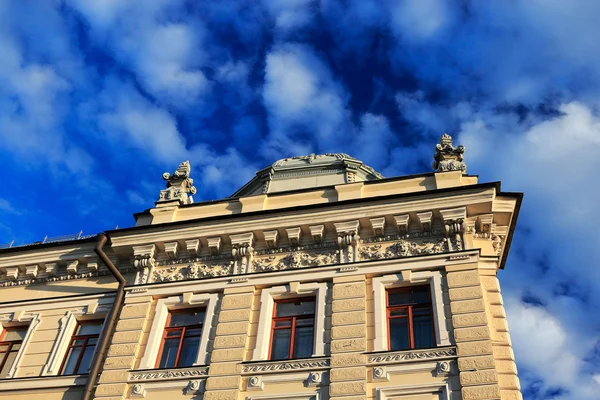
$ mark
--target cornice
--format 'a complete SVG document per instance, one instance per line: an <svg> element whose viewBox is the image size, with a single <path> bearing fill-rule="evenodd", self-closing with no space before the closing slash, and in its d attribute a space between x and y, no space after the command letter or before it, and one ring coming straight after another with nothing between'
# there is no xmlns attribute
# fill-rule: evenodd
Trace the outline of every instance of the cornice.
<svg viewBox="0 0 600 400"><path fill-rule="evenodd" d="M406 214L412 212L443 208L452 208L490 202L490 205L496 195L495 186L488 186L481 187L461 188L463 193L453 193L449 196L446 192L437 191L427 192L427 198L423 198L423 193L412 193L408 196L391 195L380 198L369 198L314 205L294 207L285 209L269 210L175 222L121 229L116 231L108 231L113 248L137 245L141 243L150 243L168 241L173 240L164 238L172 234L177 235L173 239L186 239L202 236L216 236L225 231L231 234L248 232L248 226L260 226L260 230L270 230L282 227L291 227L302 225L308 217L324 222L338 222L367 215ZM403 198L403 202L392 202L398 198ZM443 197L443 203L439 202Z"/></svg>

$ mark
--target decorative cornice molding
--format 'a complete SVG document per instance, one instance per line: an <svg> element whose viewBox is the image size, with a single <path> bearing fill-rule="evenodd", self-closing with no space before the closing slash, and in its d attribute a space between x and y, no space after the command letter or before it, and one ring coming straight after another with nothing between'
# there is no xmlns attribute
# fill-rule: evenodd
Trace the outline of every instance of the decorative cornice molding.
<svg viewBox="0 0 600 400"><path fill-rule="evenodd" d="M401 362L405 362L423 360L434 360L450 358L457 356L456 349L454 347L450 348L428 349L384 353L367 355L367 364L385 364Z"/></svg>
<svg viewBox="0 0 600 400"><path fill-rule="evenodd" d="M242 370L242 374L267 373L271 373L285 371L293 371L320 368L327 368L330 364L329 358L324 358L322 359L315 359L292 361L278 361L243 365Z"/></svg>
<svg viewBox="0 0 600 400"><path fill-rule="evenodd" d="M140 382L162 380L168 380L183 379L207 377L208 375L208 366L204 366L200 367L193 367L185 368L142 371L133 371L129 373L129 382Z"/></svg>

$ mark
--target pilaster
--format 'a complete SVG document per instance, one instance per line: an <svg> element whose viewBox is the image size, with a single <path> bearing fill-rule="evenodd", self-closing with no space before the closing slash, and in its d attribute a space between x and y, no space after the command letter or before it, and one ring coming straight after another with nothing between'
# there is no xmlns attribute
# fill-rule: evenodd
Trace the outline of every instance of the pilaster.
<svg viewBox="0 0 600 400"><path fill-rule="evenodd" d="M365 399L367 386L366 373L366 362L364 353L367 349L366 330L366 278L363 274L349 277L333 278L331 346L330 395L330 400L352 400Z"/></svg>
<svg viewBox="0 0 600 400"><path fill-rule="evenodd" d="M501 400L522 400L522 396L520 390L520 384L518 376L509 334L505 311L504 310L502 297L498 280L496 276L482 276L481 278L484 291L489 307L492 323L491 330L493 354L498 374L498 378L501 396Z"/></svg>
<svg viewBox="0 0 600 400"><path fill-rule="evenodd" d="M126 398L131 386L127 384L130 369L135 368L136 361L141 355L142 344L144 337L144 333L149 327L149 317L152 313L152 304L153 300L151 296L146 297L126 298L118 318L115 332L112 336L97 387L94 395L95 399L109 400Z"/></svg>
<svg viewBox="0 0 600 400"><path fill-rule="evenodd" d="M476 264L471 268L447 273L447 281L449 290L450 306L454 331L454 338L457 346L459 374L463 400L488 400L501 399L497 367L494 359L491 334L490 317L484 296L480 274Z"/></svg>
<svg viewBox="0 0 600 400"><path fill-rule="evenodd" d="M249 346L250 337L249 335L254 297L254 286L242 287L244 288L225 289L221 304L210 365L204 396L204 400L238 400L241 382L241 362L245 360L246 350Z"/></svg>

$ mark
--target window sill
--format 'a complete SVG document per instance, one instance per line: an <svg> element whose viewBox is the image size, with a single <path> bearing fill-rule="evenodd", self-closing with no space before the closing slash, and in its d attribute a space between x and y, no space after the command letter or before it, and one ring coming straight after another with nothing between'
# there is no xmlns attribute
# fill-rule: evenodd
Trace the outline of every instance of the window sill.
<svg viewBox="0 0 600 400"><path fill-rule="evenodd" d="M189 379L196 379L208 377L208 366L202 365L196 365L198 366L169 368L159 369L147 369L131 371L130 370L128 382L137 382L160 381L168 380Z"/></svg>
<svg viewBox="0 0 600 400"><path fill-rule="evenodd" d="M291 372L320 369L327 369L330 365L330 357L316 356L315 357L279 360L252 361L244 362L242 364L242 374L269 373Z"/></svg>
<svg viewBox="0 0 600 400"><path fill-rule="evenodd" d="M30 390L65 387L84 386L88 379L88 374L77 374L75 375L51 376L21 377L0 379L0 391L23 390Z"/></svg>

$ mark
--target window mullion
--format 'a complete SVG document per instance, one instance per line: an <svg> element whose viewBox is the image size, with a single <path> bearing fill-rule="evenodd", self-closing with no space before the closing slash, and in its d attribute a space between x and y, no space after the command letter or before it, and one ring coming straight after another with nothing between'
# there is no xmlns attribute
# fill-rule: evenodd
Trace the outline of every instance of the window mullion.
<svg viewBox="0 0 600 400"><path fill-rule="evenodd" d="M410 348L414 350L414 335L412 309L413 311L413 306L409 306L407 307L408 311L409 333L410 343Z"/></svg>
<svg viewBox="0 0 600 400"><path fill-rule="evenodd" d="M181 351L183 343L185 336L185 332L186 328L185 326L181 328L180 340L178 348L176 357L175 364L174 366L177 367L179 363L179 359L181 354Z"/></svg>
<svg viewBox="0 0 600 400"><path fill-rule="evenodd" d="M85 352L86 347L88 338L86 337L82 339L78 339L78 340L82 340L84 341L80 348L80 353L77 360L73 373L77 374L78 373L81 361Z"/></svg>
<svg viewBox="0 0 600 400"><path fill-rule="evenodd" d="M296 321L296 317L292 317L291 332L290 337L290 341L289 358L293 358L294 354L293 353L295 337L295 331Z"/></svg>

